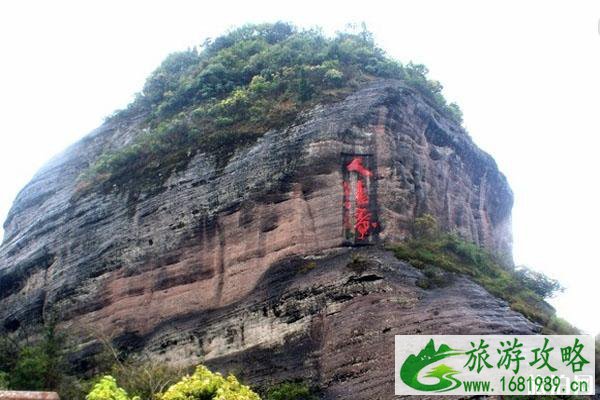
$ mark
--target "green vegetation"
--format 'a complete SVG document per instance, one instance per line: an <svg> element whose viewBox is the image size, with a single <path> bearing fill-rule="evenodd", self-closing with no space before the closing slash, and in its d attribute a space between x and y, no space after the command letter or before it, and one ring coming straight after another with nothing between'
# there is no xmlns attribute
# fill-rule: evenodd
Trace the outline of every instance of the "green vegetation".
<svg viewBox="0 0 600 400"><path fill-rule="evenodd" d="M310 260L303 264L300 268L300 272L303 273L307 273L313 270L317 267L317 265L316 261L312 260Z"/></svg>
<svg viewBox="0 0 600 400"><path fill-rule="evenodd" d="M265 400L317 400L318 398L307 384L300 382L285 382L269 388L265 396Z"/></svg>
<svg viewBox="0 0 600 400"><path fill-rule="evenodd" d="M525 267L514 267L506 265L497 257L476 245L449 234L440 234L437 229L437 223L433 217L426 215L417 219L415 225L415 238L392 247L397 258L407 261L415 267L423 270L426 279L417 283L424 288L443 286L445 277L443 271L464 274L487 289L492 294L507 301L512 308L534 321L544 325L548 333L572 333L578 331L565 321L556 317L553 310L544 300L562 289L559 283L541 273L533 271Z"/></svg>
<svg viewBox="0 0 600 400"><path fill-rule="evenodd" d="M430 239L434 237L439 234L439 229L436 218L429 214L425 214L416 218L413 225L413 236L422 239Z"/></svg>
<svg viewBox="0 0 600 400"><path fill-rule="evenodd" d="M44 390L58 387L61 383L63 375L64 361L60 352L65 338L57 333L54 324L49 324L44 330L42 338L36 344L20 343L6 336L0 337L0 386L16 390Z"/></svg>
<svg viewBox="0 0 600 400"><path fill-rule="evenodd" d="M109 372L110 376L114 377L119 384L131 395L146 400L154 400L159 399L161 395L169 387L174 384L183 376L187 374L188 370L187 368L171 366L142 354L122 360L122 357L112 347L108 348L108 360L104 360L105 367L101 369Z"/></svg>
<svg viewBox="0 0 600 400"><path fill-rule="evenodd" d="M0 390L37 390L58 392L62 400L168 400L261 400L248 386L242 385L232 374L225 378L221 374L212 372L203 366L196 367L192 375L189 368L171 366L142 354L127 356L112 346L110 340L103 338L97 338L103 345L104 350L92 360L93 371L88 371L88 375L83 376L66 362L66 355L71 350L67 345L66 337L56 332L55 326L52 322L44 330L42 337L34 343L27 337L15 339L5 335L0 336ZM286 383L267 388L267 399L311 400L316 399L306 385L299 383Z"/></svg>
<svg viewBox="0 0 600 400"><path fill-rule="evenodd" d="M184 377L181 381L170 387L160 398L162 400L209 400L213 399L226 400L260 400L260 397L247 386L240 384L232 374L225 378L220 373L213 373L203 366L198 366L193 375Z"/></svg>
<svg viewBox="0 0 600 400"><path fill-rule="evenodd" d="M221 374L212 372L203 366L198 366L193 374L184 376L180 381L172 385L163 393L158 393L151 399L167 400L260 400L259 396L248 387L240 384L233 374L224 379ZM86 397L86 400L140 400L139 396L129 397L126 390L117 385L117 380L111 376L103 376L94 386L90 392Z"/></svg>
<svg viewBox="0 0 600 400"><path fill-rule="evenodd" d="M416 285L424 289L431 289L437 287L443 287L448 285L449 283L447 274L440 268L436 267L433 265L426 265L422 270L425 277L417 280Z"/></svg>
<svg viewBox="0 0 600 400"><path fill-rule="evenodd" d="M9 387L9 377L8 373L4 372L0 372L0 390L7 390Z"/></svg>
<svg viewBox="0 0 600 400"><path fill-rule="evenodd" d="M341 99L365 83L377 77L401 79L420 93L444 116L460 121L460 111L455 104L448 105L442 95L440 82L428 80L426 66L413 64L403 65L385 55L384 51L375 45L372 35L365 29L338 33L334 38L327 37L319 30L301 30L292 25L280 22L272 24L247 25L207 42L199 48L171 54L148 79L142 91L128 108L114 114L110 119L118 124L134 116L145 117L136 138L128 145L102 155L79 179L80 193L97 188L108 190L114 185L134 191L159 189L170 173L184 167L194 154L204 152L214 155L218 167L224 166L237 149L253 142L270 129L284 127L296 118L300 112L320 103L328 103Z"/></svg>
<svg viewBox="0 0 600 400"><path fill-rule="evenodd" d="M567 321L555 315L552 315L547 322L544 327L542 334L577 334L581 333L578 328L572 325Z"/></svg>
<svg viewBox="0 0 600 400"><path fill-rule="evenodd" d="M103 376L97 384L95 384L90 393L86 396L86 400L129 400L130 398L125 390L117 386L116 380L111 376ZM132 400L139 400L139 397L133 397Z"/></svg>

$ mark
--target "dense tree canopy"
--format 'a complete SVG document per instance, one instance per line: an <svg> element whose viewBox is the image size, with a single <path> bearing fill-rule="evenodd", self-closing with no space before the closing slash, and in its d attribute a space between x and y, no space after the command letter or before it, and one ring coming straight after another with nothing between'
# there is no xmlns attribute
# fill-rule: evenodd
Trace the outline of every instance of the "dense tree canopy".
<svg viewBox="0 0 600 400"><path fill-rule="evenodd" d="M365 29L339 33L332 38L315 29L301 30L291 24L279 23L244 26L206 43L199 48L172 54L151 74L141 92L127 109L117 112L113 117L117 122L133 115L146 115L145 133L130 145L116 152L104 155L82 178L82 187L97 187L104 183L117 184L134 182L139 186L157 185L156 177L169 175L157 172L171 171L184 166L189 158L198 151L209 151L217 156L217 160L222 166L238 147L253 141L270 129L284 126L296 117L299 112L316 104L339 100L363 84L377 77L401 79L421 93L440 113L460 121L460 112L455 105L448 105L441 94L442 87L439 82L427 80L427 68L410 63L406 66L386 56L383 50L375 45L372 35Z"/></svg>

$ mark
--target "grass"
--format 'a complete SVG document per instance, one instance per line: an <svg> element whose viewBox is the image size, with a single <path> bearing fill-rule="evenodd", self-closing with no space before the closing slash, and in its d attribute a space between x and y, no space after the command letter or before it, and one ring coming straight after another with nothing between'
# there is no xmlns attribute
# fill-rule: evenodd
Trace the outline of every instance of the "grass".
<svg viewBox="0 0 600 400"><path fill-rule="evenodd" d="M461 239L453 235L437 235L431 238L416 240L410 240L391 247L396 257L409 263L416 268L423 270L428 281L420 282L419 286L426 288L443 285L443 275L436 272L435 268L468 276L474 281L481 285L493 295L507 301L512 309L522 314L529 319L544 326L545 332L550 333L565 334L577 332L576 328L555 316L553 308L545 302L545 298L550 296L561 288L557 282L539 273L535 273L526 269L519 269L505 264L496 256L474 244Z"/></svg>

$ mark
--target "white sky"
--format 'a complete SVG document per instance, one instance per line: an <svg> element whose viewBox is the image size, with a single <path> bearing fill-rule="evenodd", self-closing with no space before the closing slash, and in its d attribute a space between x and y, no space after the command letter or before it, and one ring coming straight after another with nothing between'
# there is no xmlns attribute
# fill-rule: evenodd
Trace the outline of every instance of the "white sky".
<svg viewBox="0 0 600 400"><path fill-rule="evenodd" d="M515 205L513 214L515 259L560 280L568 290L552 301L562 316L591 334L600 332L598 252L599 194L598 190L600 117L597 97L600 93L600 2L596 1L395 1L207 1L102 1L5 1L0 4L0 215L3 221L15 196L44 162L100 124L104 116L127 104L146 78L168 53L202 43L206 37L216 37L230 27L249 22L290 21L302 26L322 26L327 34L343 28L348 22L366 22L379 44L402 63L411 60L428 65L432 77L444 83L446 97L462 106L466 127L478 145L493 155L515 191Z"/></svg>

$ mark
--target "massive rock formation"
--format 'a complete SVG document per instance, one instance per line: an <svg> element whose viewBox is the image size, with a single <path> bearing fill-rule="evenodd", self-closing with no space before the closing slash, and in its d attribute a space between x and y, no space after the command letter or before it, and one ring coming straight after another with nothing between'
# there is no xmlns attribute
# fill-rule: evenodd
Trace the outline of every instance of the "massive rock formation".
<svg viewBox="0 0 600 400"><path fill-rule="evenodd" d="M4 226L5 236L0 252L0 323L6 331L38 326L50 315L58 316L59 326L82 336L81 359L97 350L96 336L111 337L118 346L147 351L170 362L203 362L223 370L233 370L257 385L287 378L307 378L323 387L325 398L390 398L393 391L393 335L403 333L533 332L538 328L466 278L448 277L448 286L426 291L415 285L422 272L394 259L381 244L405 239L416 216L432 213L444 228L510 258L511 249L510 216L513 198L509 186L491 157L476 147L462 128L440 115L423 97L397 80L375 80L341 102L313 108L285 129L268 132L254 144L238 152L222 169L211 154L195 154L185 170L171 175L160 190L133 196L121 188L79 195L77 178L99 155L133 141L142 118L108 122L50 162L19 194ZM364 237L354 229L360 200L352 200L363 188L368 201ZM353 252L360 252L368 261L362 270L347 267ZM364 243L375 245L357 248L347 245Z"/></svg>

